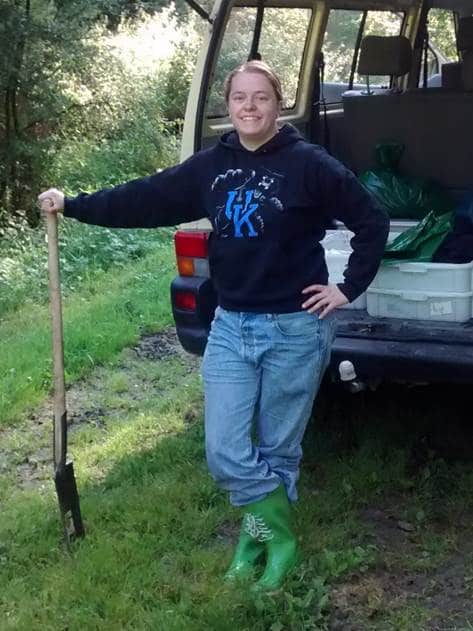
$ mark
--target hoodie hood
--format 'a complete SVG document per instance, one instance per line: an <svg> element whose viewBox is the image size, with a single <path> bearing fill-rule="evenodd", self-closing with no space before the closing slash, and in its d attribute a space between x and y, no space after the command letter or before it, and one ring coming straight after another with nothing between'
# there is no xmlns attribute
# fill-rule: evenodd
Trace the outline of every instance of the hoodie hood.
<svg viewBox="0 0 473 631"><path fill-rule="evenodd" d="M286 146L297 142L304 141L303 137L295 127L290 124L286 124L280 128L279 132L264 144L254 151L250 151L243 146L240 141L237 132L233 130L222 135L219 142L222 145L228 149L246 152L253 154L258 154L272 152Z"/></svg>

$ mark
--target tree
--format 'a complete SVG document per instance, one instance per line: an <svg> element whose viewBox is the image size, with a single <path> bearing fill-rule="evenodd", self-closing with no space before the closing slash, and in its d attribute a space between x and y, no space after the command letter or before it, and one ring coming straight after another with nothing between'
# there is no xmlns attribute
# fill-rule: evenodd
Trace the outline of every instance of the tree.
<svg viewBox="0 0 473 631"><path fill-rule="evenodd" d="M152 99L163 106L163 98L159 98L156 78L140 77L140 86L133 85L124 65L113 55L112 48L107 42L107 36L118 31L123 24L131 28L146 15L153 15L167 7L168 17L172 14L176 30L186 23L191 10L181 1L178 9L171 9L169 0L144 1L128 0L0 0L0 221L13 212L25 210L31 223L38 218L33 201L48 172L47 166L61 146L79 135L99 140L127 125L126 115L133 118L132 109L141 102L141 109L149 108ZM163 81L159 91L167 97L165 117L183 116L183 96L189 81L197 44L188 33L187 39L188 57L182 49L166 72L167 82ZM157 109L152 107L155 119Z"/></svg>

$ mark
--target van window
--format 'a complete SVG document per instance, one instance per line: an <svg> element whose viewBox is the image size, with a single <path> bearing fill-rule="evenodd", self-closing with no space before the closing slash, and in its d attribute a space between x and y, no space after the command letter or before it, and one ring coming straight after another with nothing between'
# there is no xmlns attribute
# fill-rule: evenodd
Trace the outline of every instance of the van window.
<svg viewBox="0 0 473 631"><path fill-rule="evenodd" d="M354 60L357 38L369 35L376 35L380 36L397 35L401 33L404 14L400 12L384 11L367 11L365 23L363 28L363 12L356 10L341 10L335 9L330 12L323 46L325 66L324 75L324 95L327 104L341 102L341 95L348 89ZM373 87L380 87L384 85L389 85L390 77L374 77L371 83ZM365 87L365 77L361 77L355 72L354 77L354 89Z"/></svg>
<svg viewBox="0 0 473 631"><path fill-rule="evenodd" d="M264 9L263 19L258 49L261 59L269 64L281 78L284 97L284 109L290 109L295 106L303 55L312 13L311 9L299 8L281 8L269 7ZM227 112L223 96L223 86L226 75L235 67L249 58L256 22L256 7L234 7L231 12L218 56L209 98L207 114L209 118L225 117ZM281 34L284 33L284 41L282 46Z"/></svg>
<svg viewBox="0 0 473 631"><path fill-rule="evenodd" d="M458 61L458 53L456 45L455 25L453 12L445 9L430 9L428 15L427 30L428 28L428 42L427 67L428 87L435 87L441 85L441 69L443 64ZM423 85L423 71L421 71L419 81L419 86Z"/></svg>
<svg viewBox="0 0 473 631"><path fill-rule="evenodd" d="M295 106L302 62L312 11L308 9L288 8L267 8L265 11L259 49L262 59L268 63L274 69L281 79L284 98L284 108L289 109ZM281 46L281 34L284 34L284 42Z"/></svg>
<svg viewBox="0 0 473 631"><path fill-rule="evenodd" d="M456 41L454 17L454 12L442 9L430 9L428 16L428 24L429 42L447 62L458 61L458 54L456 45Z"/></svg>
<svg viewBox="0 0 473 631"><path fill-rule="evenodd" d="M208 115L212 117L221 117L226 115L226 105L223 96L223 87L225 78L230 71L240 63L246 60L250 51L256 20L256 8L244 7L238 7L232 9L226 28L217 61L213 81L211 87L208 108Z"/></svg>

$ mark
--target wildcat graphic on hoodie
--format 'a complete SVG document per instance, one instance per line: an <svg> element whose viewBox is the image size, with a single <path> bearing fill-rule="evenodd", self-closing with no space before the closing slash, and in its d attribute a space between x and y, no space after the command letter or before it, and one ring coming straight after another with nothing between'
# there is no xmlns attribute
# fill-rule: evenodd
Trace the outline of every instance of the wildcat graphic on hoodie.
<svg viewBox="0 0 473 631"><path fill-rule="evenodd" d="M220 237L252 238L258 236L264 232L264 211L280 212L284 210L282 203L276 196L279 186L279 180L283 179L282 175L261 168L259 176L255 170L248 171L230 169L225 173L217 176L211 187L212 191L223 192L224 204L217 207L215 222L216 234Z"/></svg>

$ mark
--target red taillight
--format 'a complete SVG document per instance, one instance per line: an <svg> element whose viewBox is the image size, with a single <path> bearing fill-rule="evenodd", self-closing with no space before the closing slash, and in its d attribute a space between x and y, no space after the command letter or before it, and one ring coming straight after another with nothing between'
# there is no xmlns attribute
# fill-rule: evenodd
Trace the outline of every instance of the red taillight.
<svg viewBox="0 0 473 631"><path fill-rule="evenodd" d="M181 276L197 276L209 278L210 274L208 259L208 242L209 232L203 231L178 231L175 235L175 247L178 271Z"/></svg>
<svg viewBox="0 0 473 631"><path fill-rule="evenodd" d="M198 231L179 231L174 235L176 256L207 258L208 254L208 240L209 232Z"/></svg>
<svg viewBox="0 0 473 631"><path fill-rule="evenodd" d="M177 291L174 296L174 303L177 308L185 310L196 311L196 296L189 292L183 292Z"/></svg>

